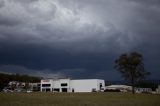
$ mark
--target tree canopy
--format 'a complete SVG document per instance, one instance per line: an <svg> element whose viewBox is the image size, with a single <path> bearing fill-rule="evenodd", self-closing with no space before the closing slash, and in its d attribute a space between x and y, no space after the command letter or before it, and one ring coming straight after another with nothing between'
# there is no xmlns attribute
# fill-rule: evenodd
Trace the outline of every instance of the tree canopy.
<svg viewBox="0 0 160 106"><path fill-rule="evenodd" d="M143 60L143 56L140 54L136 52L133 52L129 54L125 53L121 55L120 55L118 59L116 59L115 63L115 67L121 74L124 79L130 81L132 86L132 93L134 93L134 88L135 82L140 80L145 79L146 76L150 74L150 73L145 70Z"/></svg>

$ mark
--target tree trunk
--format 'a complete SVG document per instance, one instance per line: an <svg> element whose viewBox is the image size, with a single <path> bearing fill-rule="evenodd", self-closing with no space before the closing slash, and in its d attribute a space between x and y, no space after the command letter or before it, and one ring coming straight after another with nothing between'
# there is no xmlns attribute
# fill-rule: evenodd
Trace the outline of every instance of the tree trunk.
<svg viewBox="0 0 160 106"><path fill-rule="evenodd" d="M134 83L134 79L133 76L131 80L132 88L132 94L135 94L135 87Z"/></svg>
<svg viewBox="0 0 160 106"><path fill-rule="evenodd" d="M135 94L135 88L133 84L132 87L132 94Z"/></svg>

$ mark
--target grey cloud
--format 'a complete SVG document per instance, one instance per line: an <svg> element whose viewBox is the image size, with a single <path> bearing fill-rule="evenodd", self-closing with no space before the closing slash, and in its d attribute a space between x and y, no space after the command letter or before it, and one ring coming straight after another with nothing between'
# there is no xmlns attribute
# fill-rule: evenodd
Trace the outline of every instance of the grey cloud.
<svg viewBox="0 0 160 106"><path fill-rule="evenodd" d="M152 6L156 6L160 5L160 1L158 0L127 0L129 1L139 3L142 5Z"/></svg>
<svg viewBox="0 0 160 106"><path fill-rule="evenodd" d="M25 67L21 66L13 65L0 65L0 72L2 73L17 74L15 73L24 74L22 75L27 74L28 75L41 77L46 78L56 78L54 79L61 78L66 78L66 75L65 75L60 72L54 72L51 70L47 69L39 70L29 69Z"/></svg>
<svg viewBox="0 0 160 106"><path fill-rule="evenodd" d="M24 3L28 3L26 4L31 3L38 1L39 0L9 0L13 2Z"/></svg>
<svg viewBox="0 0 160 106"><path fill-rule="evenodd" d="M5 2L4 1L0 1L0 8L4 6L5 6Z"/></svg>
<svg viewBox="0 0 160 106"><path fill-rule="evenodd" d="M62 57L65 58L70 55L68 59L78 62L76 63L74 68L73 66L74 62L71 62L67 68L68 69L84 69L87 67L83 64L78 65L78 63L82 62L81 58L85 55L90 56L87 54L93 55L92 57L95 62L94 56L101 55L111 57L118 56L120 53L134 51L139 51L143 53L145 57L150 58L150 62L154 60L158 61L156 58L158 58L160 50L158 49L160 44L159 42L160 38L160 4L159 0L91 0L1 0L0 3L0 53L6 56L6 54L12 57L18 57L18 55L22 55L23 59L26 61L28 60L24 57L30 57L30 62L34 64L39 60L34 58L43 57L45 62L38 62L39 64L43 63L42 67L46 67L53 68L52 63L46 62L47 58L50 62L60 61ZM61 66L60 70L66 67L66 61L62 64L58 62L56 67ZM49 56L58 59L54 61L49 60ZM28 52L31 54L23 53L21 54L18 52L22 50L24 52ZM80 62L77 61L74 56L79 56ZM95 76L97 75L102 76L97 70ZM97 63L102 61L98 59L98 62L93 64L97 64L99 65L97 67L101 66ZM12 49L16 53L10 54L10 53ZM27 61L22 64L21 65L29 64ZM155 70L159 68L159 65L154 65L156 66ZM21 60L17 60L14 58L15 63ZM61 52L64 52L60 55L56 55ZM50 55L44 51L52 53ZM88 67L92 67L91 62ZM85 71L89 72L92 68ZM154 55L154 59L151 58L152 55ZM54 52L58 52L55 56ZM71 72L72 75L76 73ZM107 62L111 61L110 58ZM6 63L1 61L2 64ZM5 58L3 61L7 61ZM10 58L8 61L12 61ZM33 58L34 62L31 61ZM114 70L110 68L109 70ZM151 53L147 53L151 51ZM38 52L34 51L37 50ZM19 64L20 62L16 63ZM104 68L104 62L103 65Z"/></svg>
<svg viewBox="0 0 160 106"><path fill-rule="evenodd" d="M15 4L13 0L7 0L6 5L2 9L0 13L1 31L2 36L8 36L8 39L13 38L13 43L25 40L24 44L25 43L39 43L50 46L52 45L56 45L64 50L67 46L72 48L66 48L77 51L77 46L74 47L74 45L84 44L86 46L78 46L80 50L78 51L85 51L89 48L94 48L91 50L95 50L98 48L102 48L98 51L103 51L105 47L109 50L111 49L106 46L114 44L117 45L117 49L122 48L127 50L130 48L135 48L140 44L144 44L153 38L159 39L159 24L160 19L158 7L156 8L149 8L143 4L145 1L130 0L132 1L125 0L121 1L105 0L96 1L84 0L80 1L72 0L66 2L65 0L58 0L52 1L48 0L44 1L40 0L36 0L24 1L16 0ZM150 1L148 0L145 2L148 4L159 4L157 0ZM112 38L115 42L110 42ZM135 1L136 3L130 3ZM23 3L20 5L17 3ZM15 24L17 26L11 26ZM139 3L139 5L135 4ZM16 7L14 8L10 6ZM28 41L25 39L29 39ZM5 26L8 25L9 27Z"/></svg>
<svg viewBox="0 0 160 106"><path fill-rule="evenodd" d="M77 78L75 79L80 78L93 78L90 76L86 75L86 76L84 75L86 71L85 69L68 69L54 70L46 69L38 70L27 68L22 66L14 65L0 65L0 72L2 73L15 74L17 73L21 74L25 74L35 76L46 78L56 78L54 79L61 78ZM78 76L76 75L79 74ZM81 74L83 75L80 75Z"/></svg>

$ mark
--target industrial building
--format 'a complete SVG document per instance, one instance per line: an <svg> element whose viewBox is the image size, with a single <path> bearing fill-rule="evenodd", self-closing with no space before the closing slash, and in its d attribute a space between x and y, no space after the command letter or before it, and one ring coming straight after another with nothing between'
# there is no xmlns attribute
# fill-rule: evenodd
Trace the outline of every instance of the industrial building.
<svg viewBox="0 0 160 106"><path fill-rule="evenodd" d="M58 80L50 79L44 79L46 80L41 80L41 92L99 92L104 91L105 83L105 81L104 80L96 79L82 79L78 80L64 79L56 79Z"/></svg>

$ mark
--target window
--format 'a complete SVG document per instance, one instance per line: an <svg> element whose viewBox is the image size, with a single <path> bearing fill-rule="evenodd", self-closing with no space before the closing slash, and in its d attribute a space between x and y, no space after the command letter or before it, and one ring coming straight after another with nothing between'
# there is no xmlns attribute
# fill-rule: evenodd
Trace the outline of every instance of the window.
<svg viewBox="0 0 160 106"><path fill-rule="evenodd" d="M52 90L49 88L43 88L42 91L45 92L50 92Z"/></svg>
<svg viewBox="0 0 160 106"><path fill-rule="evenodd" d="M62 92L67 92L67 88L62 88Z"/></svg>
<svg viewBox="0 0 160 106"><path fill-rule="evenodd" d="M67 86L67 83L61 83L61 86Z"/></svg>
<svg viewBox="0 0 160 106"><path fill-rule="evenodd" d="M52 85L50 84L42 84L42 87L50 87Z"/></svg>
<svg viewBox="0 0 160 106"><path fill-rule="evenodd" d="M58 92L61 90L58 88L54 88L53 91Z"/></svg>
<svg viewBox="0 0 160 106"><path fill-rule="evenodd" d="M97 92L96 89L97 88L92 88L92 92Z"/></svg>
<svg viewBox="0 0 160 106"><path fill-rule="evenodd" d="M46 92L50 92L51 91L48 87L46 90Z"/></svg>
<svg viewBox="0 0 160 106"><path fill-rule="evenodd" d="M43 92L47 91L45 90L47 89L42 89Z"/></svg>

